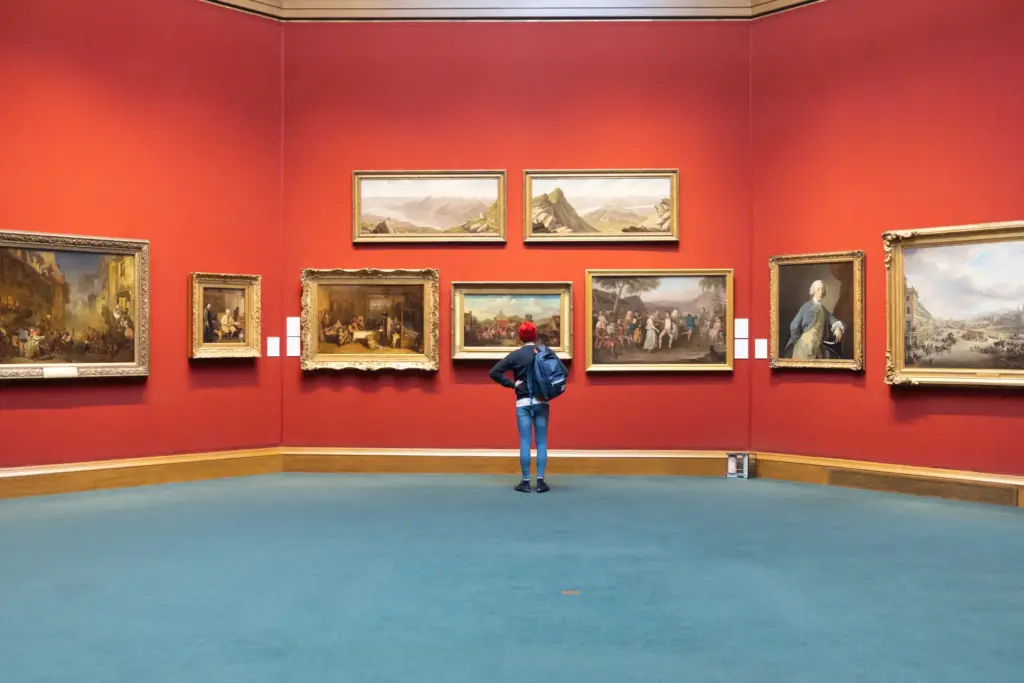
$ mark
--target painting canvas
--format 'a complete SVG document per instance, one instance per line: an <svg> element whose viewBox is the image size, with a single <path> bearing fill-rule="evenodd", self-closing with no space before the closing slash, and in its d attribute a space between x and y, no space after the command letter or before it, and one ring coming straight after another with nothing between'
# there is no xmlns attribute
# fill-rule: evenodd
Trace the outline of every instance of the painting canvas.
<svg viewBox="0 0 1024 683"><path fill-rule="evenodd" d="M642 270L638 271L587 271L587 371L635 371L732 370L732 270Z"/></svg>
<svg viewBox="0 0 1024 683"><path fill-rule="evenodd" d="M438 276L436 270L308 270L303 271L303 336L302 369L417 369L436 370L438 363Z"/></svg>
<svg viewBox="0 0 1024 683"><path fill-rule="evenodd" d="M673 170L657 171L529 171L525 173L524 235L527 241L677 241L679 236L677 186L677 172Z"/></svg>
<svg viewBox="0 0 1024 683"><path fill-rule="evenodd" d="M0 231L0 379L50 378L148 375L148 242Z"/></svg>
<svg viewBox="0 0 1024 683"><path fill-rule="evenodd" d="M771 257L770 261L771 283L771 306L770 365L774 368L805 368L862 370L864 361L863 304L863 252L850 252Z"/></svg>
<svg viewBox="0 0 1024 683"><path fill-rule="evenodd" d="M484 172L357 172L354 176L354 241L359 242L465 242L505 241L505 175L503 171Z"/></svg>
<svg viewBox="0 0 1024 683"><path fill-rule="evenodd" d="M1024 223L1002 223L885 234L885 241L890 253L887 263L889 271L889 363L886 380L891 384L948 384L1024 386Z"/></svg>
<svg viewBox="0 0 1024 683"><path fill-rule="evenodd" d="M260 334L261 318L261 276L201 273L193 273L191 277L192 329L191 358L251 358L261 356L261 338Z"/></svg>
<svg viewBox="0 0 1024 683"><path fill-rule="evenodd" d="M547 283L543 282L475 283L453 282L452 319L453 358L457 359L476 358L496 359L502 357L520 345L517 334L521 322L529 321L536 325L538 332L537 342L547 346L563 359L572 358L572 284L568 282Z"/></svg>

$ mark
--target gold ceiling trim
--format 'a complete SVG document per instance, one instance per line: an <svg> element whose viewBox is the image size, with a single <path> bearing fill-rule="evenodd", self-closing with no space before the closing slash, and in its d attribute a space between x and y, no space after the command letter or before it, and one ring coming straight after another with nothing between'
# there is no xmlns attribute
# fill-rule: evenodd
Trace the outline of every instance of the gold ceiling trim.
<svg viewBox="0 0 1024 683"><path fill-rule="evenodd" d="M529 20L728 19L751 19L823 0L199 0L246 11L285 21L361 21L486 20Z"/></svg>

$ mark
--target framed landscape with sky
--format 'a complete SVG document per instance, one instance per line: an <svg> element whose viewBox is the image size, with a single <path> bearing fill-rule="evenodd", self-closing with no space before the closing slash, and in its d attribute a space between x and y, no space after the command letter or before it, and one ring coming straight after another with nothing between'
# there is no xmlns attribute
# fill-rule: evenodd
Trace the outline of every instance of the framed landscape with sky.
<svg viewBox="0 0 1024 683"><path fill-rule="evenodd" d="M884 233L883 239L886 253L888 321L886 383L891 385L1024 386L1024 222L1007 222Z"/></svg>
<svg viewBox="0 0 1024 683"><path fill-rule="evenodd" d="M678 170L587 170L583 171L525 171L524 176L524 237L526 242L620 242L679 241Z"/></svg>
<svg viewBox="0 0 1024 683"><path fill-rule="evenodd" d="M486 242L506 242L505 171L368 171L353 173L353 238L355 243Z"/></svg>
<svg viewBox="0 0 1024 683"><path fill-rule="evenodd" d="M452 343L454 359L500 359L520 345L517 335L519 325L526 321L532 322L538 329L537 343L548 346L562 359L571 359L573 345L572 322L572 282L454 282L452 286Z"/></svg>

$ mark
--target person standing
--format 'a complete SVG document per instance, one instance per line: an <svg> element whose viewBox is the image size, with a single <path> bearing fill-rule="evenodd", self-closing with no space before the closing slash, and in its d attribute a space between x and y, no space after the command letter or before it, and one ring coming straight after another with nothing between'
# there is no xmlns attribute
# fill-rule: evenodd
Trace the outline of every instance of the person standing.
<svg viewBox="0 0 1024 683"><path fill-rule="evenodd" d="M542 493L551 490L544 480L547 460L547 439L550 408L546 400L535 397L531 398L527 383L533 360L538 348L535 343L537 336L536 327L528 321L522 323L518 330L518 338L523 345L492 366L489 375L491 379L505 387L514 389L516 400L516 415L519 437L522 480L513 488L517 491L527 493L531 492L531 441L535 436L537 449L537 492ZM506 376L511 371L513 380Z"/></svg>

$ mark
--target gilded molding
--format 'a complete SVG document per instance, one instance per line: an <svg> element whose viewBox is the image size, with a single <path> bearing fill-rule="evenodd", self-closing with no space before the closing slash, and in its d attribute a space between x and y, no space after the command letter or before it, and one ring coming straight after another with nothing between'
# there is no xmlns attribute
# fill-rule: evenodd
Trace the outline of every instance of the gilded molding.
<svg viewBox="0 0 1024 683"><path fill-rule="evenodd" d="M70 376L50 377L63 379L142 377L149 376L150 271L149 256L150 242L146 240L10 231L0 231L0 247L46 250L71 250L130 255L135 257L136 302L134 319L135 361L130 363L60 363L28 364L16 366L0 365L0 380L15 379L47 379L46 371L50 369L73 368L75 373Z"/></svg>
<svg viewBox="0 0 1024 683"><path fill-rule="evenodd" d="M304 268L301 275L302 287L301 336L302 341L301 358L301 368L305 371L334 370L360 370L365 371L400 370L436 371L439 367L439 274L436 269L318 269ZM316 298L320 284L343 284L361 280L377 281L383 284L421 284L425 287L424 306L424 353L411 356L385 358L368 354L347 356L319 354L317 350L319 336L315 308Z"/></svg>
<svg viewBox="0 0 1024 683"><path fill-rule="evenodd" d="M906 295L903 250L909 247L919 249L934 246L990 243L1010 240L1024 241L1024 221L1013 221L888 232L883 233L883 245L886 252L886 297L887 339L885 384L892 386L915 386L934 385L968 387L1024 387L1024 370L1010 369L935 368L930 366L908 368L904 362L906 323L904 305Z"/></svg>
<svg viewBox="0 0 1024 683"><path fill-rule="evenodd" d="M190 275L190 358L196 359L233 358L261 358L262 341L261 328L261 287L262 277L258 275L248 275L195 272ZM244 344L223 345L204 343L202 336L203 325L202 316L202 291L203 287L244 287L246 291L246 331Z"/></svg>
<svg viewBox="0 0 1024 683"><path fill-rule="evenodd" d="M865 343L866 339L864 317L865 302L864 253L861 249L838 252L831 252L795 255L782 255L769 257L770 280L769 311L770 328L769 343L769 367L773 369L796 368L806 369L863 371L865 366ZM828 360L806 361L781 358L780 330L778 317L779 313L779 266L787 265L843 262L850 261L853 266L853 319L851 323L854 346L853 358L848 360Z"/></svg>

